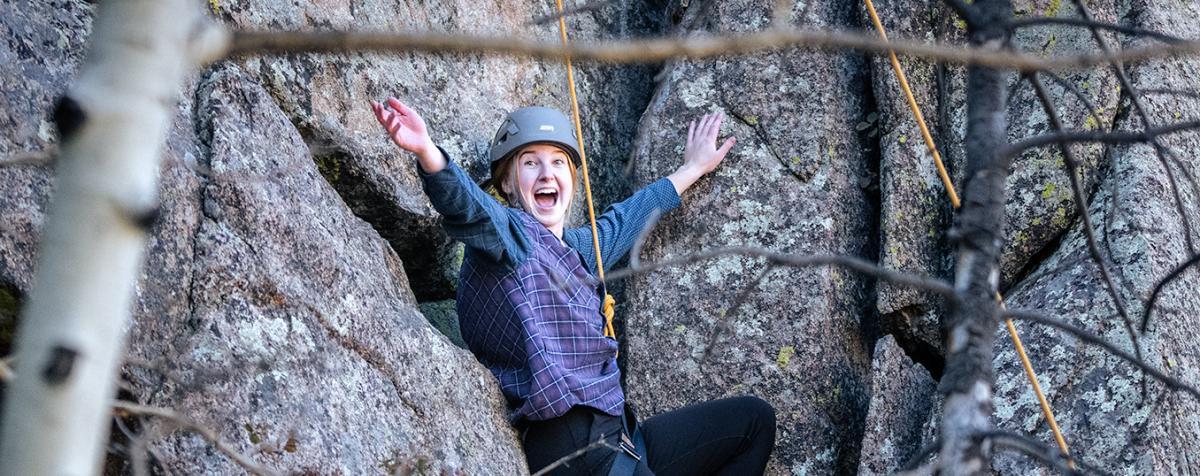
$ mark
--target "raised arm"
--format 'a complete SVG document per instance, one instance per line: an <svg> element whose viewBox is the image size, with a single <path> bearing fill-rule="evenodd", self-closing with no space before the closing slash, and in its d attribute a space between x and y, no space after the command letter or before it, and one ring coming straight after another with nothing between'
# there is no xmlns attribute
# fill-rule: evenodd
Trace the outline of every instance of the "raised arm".
<svg viewBox="0 0 1200 476"><path fill-rule="evenodd" d="M416 155L421 169L428 174L433 174L439 172L447 166L447 160L431 140L426 125L421 117L413 110L409 108L394 97L389 97L385 104L372 101L371 104L378 121L384 126L393 142L402 149L412 153Z"/></svg>
<svg viewBox="0 0 1200 476"><path fill-rule="evenodd" d="M653 217L679 207L681 195L702 176L714 170L721 162L736 142L734 136L726 139L720 148L716 148L716 139L723 117L721 113L710 114L690 123L686 140L683 164L672 174L651 184L624 201L611 206L603 215L597 218L597 233L606 271L629 252L637 238ZM564 240L583 255L586 267L594 273L595 259L590 227L585 226L564 231Z"/></svg>
<svg viewBox="0 0 1200 476"><path fill-rule="evenodd" d="M416 155L419 175L426 193L435 209L443 216L443 228L453 237L463 242L466 246L494 262L511 267L525 260L530 246L518 218L475 184L463 170L449 161L445 153L433 144L423 119L413 110L394 98L389 98L385 104L372 102L372 107L379 122L384 126L393 142L402 149Z"/></svg>
<svg viewBox="0 0 1200 476"><path fill-rule="evenodd" d="M723 160L729 151L736 143L736 138L732 136L726 139L720 147L716 148L716 139L724 116L722 112L705 115L697 121L693 120L689 125L684 154L684 163L673 173L667 177L672 183L680 196L702 176L714 170Z"/></svg>

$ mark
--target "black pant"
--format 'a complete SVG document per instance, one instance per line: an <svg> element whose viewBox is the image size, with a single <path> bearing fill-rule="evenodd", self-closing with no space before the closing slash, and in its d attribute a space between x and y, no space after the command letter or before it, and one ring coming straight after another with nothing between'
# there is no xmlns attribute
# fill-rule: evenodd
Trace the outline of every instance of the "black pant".
<svg viewBox="0 0 1200 476"><path fill-rule="evenodd" d="M637 474L676 475L748 475L761 474L774 447L775 433L775 411L768 403L755 397L736 397L692 405L659 415L642 422L642 430L647 449ZM604 438L612 447L617 447L621 424L619 417L607 415L588 407L574 407L567 414L550 420L530 423L522 435L530 472L535 472ZM611 448L596 446L553 470L551 475L606 475L617 455Z"/></svg>

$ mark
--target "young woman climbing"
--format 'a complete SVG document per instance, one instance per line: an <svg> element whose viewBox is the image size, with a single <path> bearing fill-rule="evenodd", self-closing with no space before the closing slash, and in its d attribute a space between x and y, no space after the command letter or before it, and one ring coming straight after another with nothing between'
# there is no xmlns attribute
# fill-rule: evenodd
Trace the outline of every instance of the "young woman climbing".
<svg viewBox="0 0 1200 476"><path fill-rule="evenodd" d="M382 103L372 103L374 114L397 146L416 155L417 170L434 208L443 215L446 232L466 245L456 302L462 335L472 352L498 379L514 424L520 431L530 469L535 472L585 448L592 448L556 468L551 474L682 474L761 475L774 445L775 415L772 406L755 397L736 397L693 405L650 418L637 427L627 410L616 360L617 342L605 333L605 319L601 312L604 287L588 265L596 259L589 228L564 228L575 190L579 149L569 120L557 110L540 107L520 108L507 116L490 144L491 176L479 187L432 140L422 117L394 97ZM679 169L608 209L596 222L601 253L611 264L626 254L651 216L678 207L681 196L694 182L717 167L736 142L730 137L718 149L716 141L723 115L709 114L689 124L683 162ZM484 189L493 187L508 206L492 198Z"/></svg>

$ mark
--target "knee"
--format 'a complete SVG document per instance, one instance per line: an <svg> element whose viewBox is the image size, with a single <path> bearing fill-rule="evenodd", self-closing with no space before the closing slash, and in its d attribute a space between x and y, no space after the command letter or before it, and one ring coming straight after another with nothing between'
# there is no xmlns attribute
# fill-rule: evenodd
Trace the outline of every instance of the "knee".
<svg viewBox="0 0 1200 476"><path fill-rule="evenodd" d="M737 398L739 405L743 410L757 425L761 431L774 435L776 428L776 412L773 406L765 400L755 396L742 396Z"/></svg>

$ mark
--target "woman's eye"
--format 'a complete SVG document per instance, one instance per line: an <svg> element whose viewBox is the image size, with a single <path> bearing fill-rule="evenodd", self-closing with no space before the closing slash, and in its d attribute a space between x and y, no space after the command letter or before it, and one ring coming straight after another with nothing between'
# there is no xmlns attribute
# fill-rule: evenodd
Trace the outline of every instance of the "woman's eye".
<svg viewBox="0 0 1200 476"><path fill-rule="evenodd" d="M565 161L562 159L555 159L553 163L557 166L561 166L564 165Z"/></svg>
<svg viewBox="0 0 1200 476"><path fill-rule="evenodd" d="M523 162L523 165L527 167L531 167L535 165L535 162L531 160L527 160Z"/></svg>

